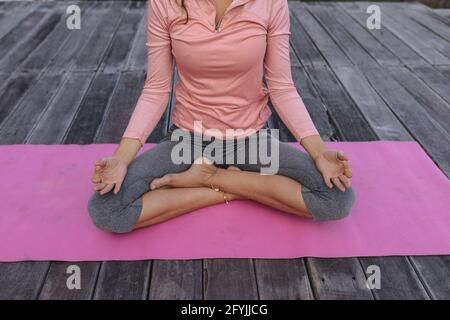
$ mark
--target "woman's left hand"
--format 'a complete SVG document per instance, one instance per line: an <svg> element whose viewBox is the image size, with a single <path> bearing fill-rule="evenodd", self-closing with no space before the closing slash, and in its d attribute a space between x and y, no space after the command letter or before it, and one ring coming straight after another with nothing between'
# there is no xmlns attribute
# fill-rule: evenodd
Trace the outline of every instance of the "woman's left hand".
<svg viewBox="0 0 450 320"><path fill-rule="evenodd" d="M316 166L321 173L324 179L325 183L329 188L333 188L333 184L340 190L344 192L346 188L350 188L351 184L352 171L348 163L348 158L342 151L332 150L326 150L314 159Z"/></svg>

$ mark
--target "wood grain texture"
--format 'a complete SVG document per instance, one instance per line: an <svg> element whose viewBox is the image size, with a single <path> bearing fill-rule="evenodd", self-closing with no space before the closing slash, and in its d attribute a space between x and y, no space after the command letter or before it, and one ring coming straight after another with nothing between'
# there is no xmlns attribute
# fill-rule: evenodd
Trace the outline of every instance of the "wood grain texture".
<svg viewBox="0 0 450 320"><path fill-rule="evenodd" d="M307 271L305 265L304 259L255 259L254 261L259 295L259 298L265 300L310 300L314 298Z"/></svg>
<svg viewBox="0 0 450 320"><path fill-rule="evenodd" d="M149 295L149 299L154 300L199 300L203 298L203 285L202 281L203 277L202 260L154 260L152 268L150 292Z"/></svg>
<svg viewBox="0 0 450 320"><path fill-rule="evenodd" d="M251 259L206 259L204 262L203 279L204 299L211 300L233 299L238 300L254 300L258 299L258 294L253 262Z"/></svg>
<svg viewBox="0 0 450 320"><path fill-rule="evenodd" d="M300 21L306 31L314 42L315 45L320 51L330 65L352 66L353 64L338 45L333 40L307 9L307 6L298 2L292 2L288 4L294 17L299 21Z"/></svg>
<svg viewBox="0 0 450 320"><path fill-rule="evenodd" d="M422 32L420 36L416 33L420 30L405 28L404 24L405 20L400 16L396 16L394 17L389 15L389 8L384 7L383 11L385 14L383 15L382 26L387 28L397 37L404 42L421 56L429 63L433 65L448 64L449 62L448 58L438 50L425 41L424 37L428 36L428 33ZM361 3L354 3L360 8L364 10L367 8L367 4ZM421 41L417 41L418 37L420 37Z"/></svg>
<svg viewBox="0 0 450 320"><path fill-rule="evenodd" d="M423 280L426 290L433 299L449 299L450 295L450 256L423 256L411 257L411 260L419 275Z"/></svg>
<svg viewBox="0 0 450 320"><path fill-rule="evenodd" d="M409 130L414 137L424 148L431 156L447 176L450 176L450 145L439 143L442 141L449 141L450 137L428 114L422 107L419 102L414 99L399 83L394 80L385 72L374 69L371 73L366 73L366 76L373 87L389 106L396 115Z"/></svg>
<svg viewBox="0 0 450 320"><path fill-rule="evenodd" d="M373 37L388 50L394 53L398 59L400 59L404 64L411 65L422 65L427 63L424 59L404 42L399 40L388 28L383 27L380 29L373 29L371 30L367 29L366 23L368 15L364 7L359 6L357 3L347 2L340 2L335 5L343 8L345 12L353 18L367 33ZM358 41L361 45L365 46L365 42Z"/></svg>
<svg viewBox="0 0 450 320"><path fill-rule="evenodd" d="M6 263L4 262L0 263L0 300L33 300L37 298L51 262L41 262L27 261L25 262L12 262Z"/></svg>
<svg viewBox="0 0 450 320"><path fill-rule="evenodd" d="M77 57L74 66L75 70L97 70L100 66L105 54L110 46L116 32L122 20L124 14L127 10L128 2L122 1L113 2L105 14L101 16L101 19L85 44L81 52Z"/></svg>
<svg viewBox="0 0 450 320"><path fill-rule="evenodd" d="M67 262L55 261L51 263L38 298L40 300L88 300L92 298L99 269L100 264L93 262ZM74 265L80 268L80 281L81 285L80 289L69 289L67 286L67 279L71 275L67 273L69 267Z"/></svg>
<svg viewBox="0 0 450 320"><path fill-rule="evenodd" d="M142 261L111 261L103 262L100 270L94 295L94 300L140 300L147 299L151 261L144 260Z"/></svg>
<svg viewBox="0 0 450 320"><path fill-rule="evenodd" d="M371 289L377 300L411 300L415 299L420 300L427 300L429 297L419 277L411 265L408 259L401 257L385 257L381 258L377 257L367 257L359 259L362 265L364 270L368 270L368 266L376 266L380 268L381 289Z"/></svg>
<svg viewBox="0 0 450 320"><path fill-rule="evenodd" d="M325 300L333 300L337 299L342 300L372 300L373 296L370 290L365 286L366 278L363 270L357 258L347 258L323 259L315 258L313 259L307 259L307 266L311 279L311 283L316 299Z"/></svg>
<svg viewBox="0 0 450 320"><path fill-rule="evenodd" d="M428 115L440 125L443 130L450 134L450 129L448 125L450 122L450 104L443 99L432 89L434 87L428 85L408 69L400 67L387 69L395 80L401 84L420 104L426 111Z"/></svg>

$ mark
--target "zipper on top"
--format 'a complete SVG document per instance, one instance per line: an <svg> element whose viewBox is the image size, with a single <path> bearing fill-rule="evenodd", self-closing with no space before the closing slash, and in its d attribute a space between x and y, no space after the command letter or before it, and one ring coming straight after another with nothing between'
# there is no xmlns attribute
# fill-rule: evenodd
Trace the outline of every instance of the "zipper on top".
<svg viewBox="0 0 450 320"><path fill-rule="evenodd" d="M241 5L243 3L239 0L233 0L229 6L228 6L217 24L216 22L214 28L215 32L220 32L221 23L224 17L227 13L227 12L231 10L237 6ZM209 0L210 5L212 5L213 7L213 5ZM216 11L215 12L216 14Z"/></svg>
<svg viewBox="0 0 450 320"><path fill-rule="evenodd" d="M220 25L222 21L223 17L225 14L226 13L224 13L221 18L217 24L215 24L215 32L220 32Z"/></svg>

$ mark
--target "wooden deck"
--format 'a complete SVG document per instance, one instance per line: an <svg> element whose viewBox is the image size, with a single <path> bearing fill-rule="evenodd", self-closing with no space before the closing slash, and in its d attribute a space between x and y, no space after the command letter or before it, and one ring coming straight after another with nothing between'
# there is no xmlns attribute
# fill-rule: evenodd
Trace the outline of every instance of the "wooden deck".
<svg viewBox="0 0 450 320"><path fill-rule="evenodd" d="M382 30L369 31L365 25L367 3L340 3L304 4L291 0L291 37L292 69L295 82L324 140L355 141L379 140L417 140L440 169L450 178L450 23L447 18L420 4L380 4L382 11ZM66 28L65 15L66 2L0 2L0 144L67 144L118 143L128 121L145 79L146 58L145 45L145 2L114 1L80 2L83 12L81 30L71 31ZM52 261L38 262L0 263L0 299L450 299L450 256L397 256L335 259L311 258L280 260L246 259L213 259L182 261L153 260L116 262L106 261L76 263L82 270L82 290L66 290L66 267L74 263ZM377 264L381 269L382 289L369 291L365 286L366 267ZM174 97L167 110L148 142L157 142L168 129ZM271 127L282 129L281 138L287 142L294 139L275 114L270 120Z"/></svg>

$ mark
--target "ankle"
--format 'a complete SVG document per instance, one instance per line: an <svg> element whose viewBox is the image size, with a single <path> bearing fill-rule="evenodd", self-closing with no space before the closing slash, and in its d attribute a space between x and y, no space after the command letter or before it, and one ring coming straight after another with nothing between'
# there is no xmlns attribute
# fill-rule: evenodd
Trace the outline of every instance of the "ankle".
<svg viewBox="0 0 450 320"><path fill-rule="evenodd" d="M231 201L241 199L241 197L239 195L225 192L225 195L228 201Z"/></svg>
<svg viewBox="0 0 450 320"><path fill-rule="evenodd" d="M213 165L203 165L202 170L205 173L206 177L207 178L203 179L203 186L205 187L209 187L215 189L218 187L215 184L215 179L217 174L220 169L217 167Z"/></svg>

